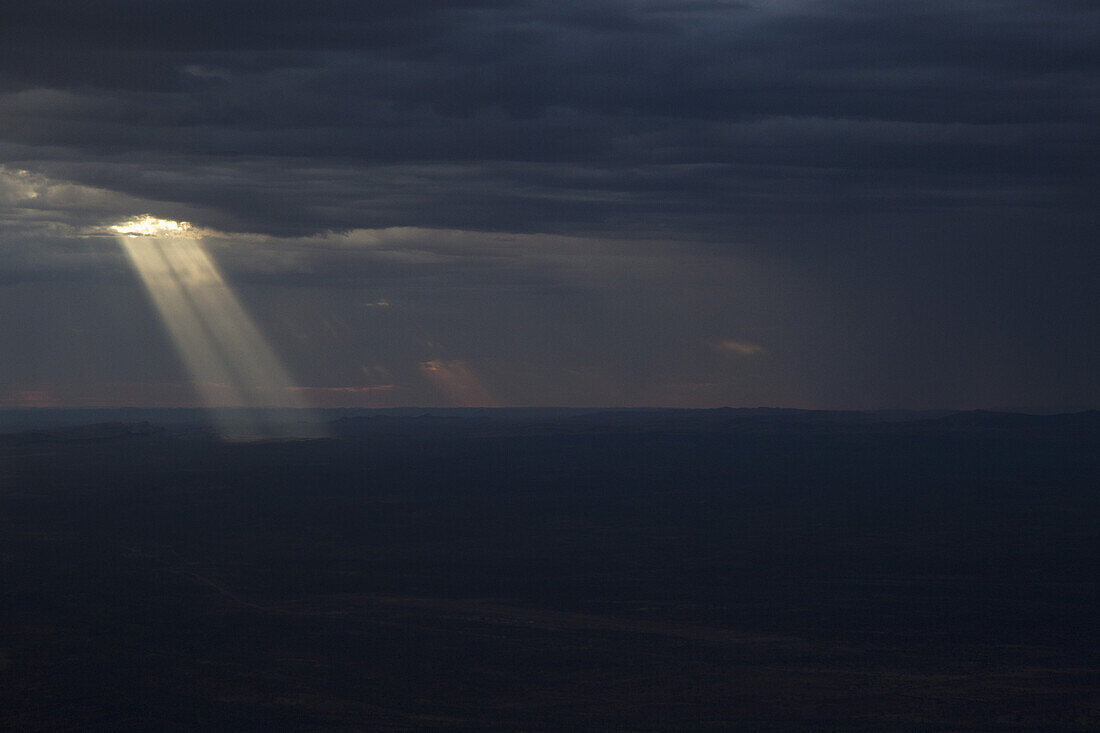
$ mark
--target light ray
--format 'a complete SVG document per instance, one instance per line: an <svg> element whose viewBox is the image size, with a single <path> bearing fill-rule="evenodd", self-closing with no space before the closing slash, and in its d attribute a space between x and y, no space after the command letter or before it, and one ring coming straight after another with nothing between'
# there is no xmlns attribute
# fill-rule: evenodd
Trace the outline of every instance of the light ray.
<svg viewBox="0 0 1100 733"><path fill-rule="evenodd" d="M302 394L219 272L194 230L184 222L172 222L145 216L111 227L149 294L192 379L201 399L213 412L220 431L227 437L253 437L312 436L320 432L320 421L310 415ZM258 408L295 407L299 419L294 425L277 419L269 412Z"/></svg>

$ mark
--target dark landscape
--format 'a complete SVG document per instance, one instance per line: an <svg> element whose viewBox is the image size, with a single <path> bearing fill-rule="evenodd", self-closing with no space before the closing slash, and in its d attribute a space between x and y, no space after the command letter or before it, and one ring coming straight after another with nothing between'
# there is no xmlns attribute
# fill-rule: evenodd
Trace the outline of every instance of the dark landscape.
<svg viewBox="0 0 1100 733"><path fill-rule="evenodd" d="M189 411L5 412L0 448L0 728L19 730L603 730L1084 731L1100 728L1100 525L1100 413L1029 415L1001 413L811 412L780 410L414 410L329 412L329 437L315 440L224 442Z"/></svg>
<svg viewBox="0 0 1100 733"><path fill-rule="evenodd" d="M919 733L1100 731L1100 0L50 0L0 0L0 731L685 731Z"/></svg>

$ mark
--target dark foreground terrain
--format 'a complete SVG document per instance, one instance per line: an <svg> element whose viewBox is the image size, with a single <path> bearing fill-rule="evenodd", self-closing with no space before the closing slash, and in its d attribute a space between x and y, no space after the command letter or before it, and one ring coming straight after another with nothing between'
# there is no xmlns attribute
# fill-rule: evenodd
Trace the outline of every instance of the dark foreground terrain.
<svg viewBox="0 0 1100 733"><path fill-rule="evenodd" d="M986 413L865 415L760 411L376 414L338 420L323 441L225 443L187 425L118 424L27 431L0 438L0 728L28 730L676 730L1027 731L1100 729L1100 415L1029 416Z"/></svg>

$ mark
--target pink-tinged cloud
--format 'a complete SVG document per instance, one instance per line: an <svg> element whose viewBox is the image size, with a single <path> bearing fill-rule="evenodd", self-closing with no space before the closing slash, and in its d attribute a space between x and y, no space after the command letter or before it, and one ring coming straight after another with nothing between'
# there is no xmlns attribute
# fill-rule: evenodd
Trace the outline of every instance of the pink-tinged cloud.
<svg viewBox="0 0 1100 733"><path fill-rule="evenodd" d="M721 352L728 355L745 356L759 355L764 352L764 348L757 344L745 341L729 340L725 340L717 343L717 349Z"/></svg>
<svg viewBox="0 0 1100 733"><path fill-rule="evenodd" d="M285 388L289 391L301 392L309 394L354 393L367 393L377 391L390 391L400 389L400 385L388 384L380 384L382 385L359 386L329 387L317 387L297 386Z"/></svg>
<svg viewBox="0 0 1100 733"><path fill-rule="evenodd" d="M475 374L467 362L461 361L451 361L433 360L420 363L421 373L456 406L471 407L490 407L499 406L499 402Z"/></svg>
<svg viewBox="0 0 1100 733"><path fill-rule="evenodd" d="M98 407L146 407L169 408L193 408L203 406L197 394L195 385L189 382L129 382L110 382L105 384L95 393L80 401L83 406ZM203 385L209 389L217 389L220 385Z"/></svg>
<svg viewBox="0 0 1100 733"><path fill-rule="evenodd" d="M392 399L388 395L403 390L402 386L395 384L375 384L371 385L337 386L333 387L295 386L285 388L286 391L292 392L309 400L310 404L320 407L378 407L391 406Z"/></svg>
<svg viewBox="0 0 1100 733"><path fill-rule="evenodd" d="M17 389L9 392L0 402L1 407L18 407L31 408L54 407L59 406L60 402L56 395L49 389Z"/></svg>

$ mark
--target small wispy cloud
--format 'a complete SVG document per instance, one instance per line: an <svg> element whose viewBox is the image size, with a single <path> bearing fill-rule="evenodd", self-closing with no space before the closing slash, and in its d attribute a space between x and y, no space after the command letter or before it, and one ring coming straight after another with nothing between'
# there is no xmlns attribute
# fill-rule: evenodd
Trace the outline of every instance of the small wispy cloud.
<svg viewBox="0 0 1100 733"><path fill-rule="evenodd" d="M379 391L392 391L401 389L400 385L392 384L376 384L378 385L355 386L325 387L297 386L284 387L285 391L313 394L338 394L343 393L352 394L367 393Z"/></svg>
<svg viewBox="0 0 1100 733"><path fill-rule="evenodd" d="M285 388L299 398L304 398L312 405L324 408L373 407L394 406L394 399L399 400L404 388L400 385L389 383L340 386L295 386Z"/></svg>
<svg viewBox="0 0 1100 733"><path fill-rule="evenodd" d="M7 408L28 408L57 407L61 404L54 392L47 388L39 388L35 389L17 389L11 390L6 394L0 396L0 407Z"/></svg>
<svg viewBox="0 0 1100 733"><path fill-rule="evenodd" d="M716 347L720 352L728 355L745 356L761 355L765 351L763 347L757 344L745 341L731 340L727 339L718 343Z"/></svg>

